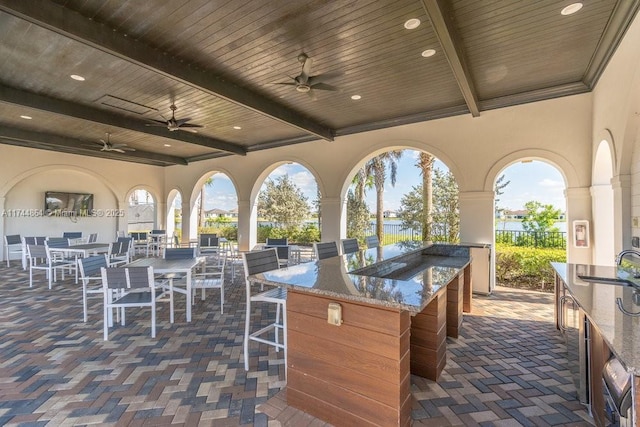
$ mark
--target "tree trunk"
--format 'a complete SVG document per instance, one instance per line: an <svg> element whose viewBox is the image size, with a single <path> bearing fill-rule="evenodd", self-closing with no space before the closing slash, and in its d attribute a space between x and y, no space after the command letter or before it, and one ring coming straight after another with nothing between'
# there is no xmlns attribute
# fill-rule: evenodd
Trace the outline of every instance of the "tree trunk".
<svg viewBox="0 0 640 427"><path fill-rule="evenodd" d="M203 185L200 191L199 213L198 218L198 227L199 229L203 227L204 221L204 195L205 191L204 189L204 185ZM200 230L198 230L199 234Z"/></svg>
<svg viewBox="0 0 640 427"><path fill-rule="evenodd" d="M433 166L435 158L431 155L422 151L420 154L419 165L421 169L423 183L422 187L423 193L423 209L422 238L423 242L432 242L432 227L433 221L432 217L433 207L433 180L432 178Z"/></svg>
<svg viewBox="0 0 640 427"><path fill-rule="evenodd" d="M374 168L374 182L376 190L376 234L381 245L384 245L384 193L385 171L384 163L377 157Z"/></svg>

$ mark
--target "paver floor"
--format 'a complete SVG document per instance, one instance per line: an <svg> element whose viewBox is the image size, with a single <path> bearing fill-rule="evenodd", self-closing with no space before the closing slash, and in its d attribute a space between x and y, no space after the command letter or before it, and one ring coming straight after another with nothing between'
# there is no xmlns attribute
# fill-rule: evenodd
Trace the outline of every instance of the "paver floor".
<svg viewBox="0 0 640 427"><path fill-rule="evenodd" d="M184 296L177 296L176 323L169 324L168 307L163 305L158 311L157 338L150 338L149 310L128 311L126 325L112 328L108 342L102 339L102 306L100 296L89 297L89 322L82 323L81 287L68 280L58 282L48 291L43 272L36 273L34 288L29 288L28 274L14 264L0 269L0 425L21 426L111 425L134 426L166 425L181 426L320 426L326 424L287 405L284 393L284 367L280 355L264 345L252 344L250 372L244 372L242 352L244 317L244 283L238 274L234 282L228 273L225 313L220 314L218 293L210 292L205 301L196 300L191 324L185 321ZM461 338L448 340L448 363L438 383L412 376L413 414L414 425L445 426L503 426L590 425L587 413L574 397L575 391L567 369L564 343L553 325L552 295L499 288L491 297L475 297L473 314L465 316ZM265 309L255 317L268 319L273 313Z"/></svg>

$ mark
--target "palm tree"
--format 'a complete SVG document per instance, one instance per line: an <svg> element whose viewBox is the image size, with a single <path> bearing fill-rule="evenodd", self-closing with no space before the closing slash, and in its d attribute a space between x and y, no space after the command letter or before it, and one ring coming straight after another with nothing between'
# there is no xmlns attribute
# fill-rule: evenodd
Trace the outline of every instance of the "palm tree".
<svg viewBox="0 0 640 427"><path fill-rule="evenodd" d="M386 180L387 164L390 171L391 186L395 186L397 175L398 160L402 157L403 150L394 150L379 155L369 161L367 165L366 169L372 172L376 194L376 234L380 242L384 242L384 202L383 198L384 192L384 184Z"/></svg>
<svg viewBox="0 0 640 427"><path fill-rule="evenodd" d="M432 176L435 157L425 152L421 152L416 166L420 167L422 178L423 207L422 218L422 240L426 242L432 240L432 222L433 200L433 178Z"/></svg>
<svg viewBox="0 0 640 427"><path fill-rule="evenodd" d="M200 190L200 196L198 222L198 230L202 227L205 221L205 214L204 210L205 198L205 187L213 187L213 176L210 176L204 183Z"/></svg>

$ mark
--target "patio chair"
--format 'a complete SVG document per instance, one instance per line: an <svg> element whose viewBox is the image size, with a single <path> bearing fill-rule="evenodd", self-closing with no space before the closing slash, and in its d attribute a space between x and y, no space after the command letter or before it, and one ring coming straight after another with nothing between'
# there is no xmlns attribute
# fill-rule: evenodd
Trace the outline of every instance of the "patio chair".
<svg viewBox="0 0 640 427"><path fill-rule="evenodd" d="M162 298L163 301L168 299L170 307L170 323L174 323L174 302L173 293L176 292L184 295L188 298L188 293L186 287L187 283L182 281L186 278L186 275L173 273L169 273L156 278L158 281L157 286L163 290L168 296L168 298ZM168 260L187 259L192 259L196 257L196 248L166 248L164 252L164 259ZM187 298L185 305L191 303ZM193 286L193 279L192 281L192 288Z"/></svg>
<svg viewBox="0 0 640 427"><path fill-rule="evenodd" d="M320 260L325 259L331 257L339 256L338 248L336 240L330 242L318 243L314 243L314 251L316 259Z"/></svg>
<svg viewBox="0 0 640 427"><path fill-rule="evenodd" d="M212 264L208 263L204 266L202 272L193 274L192 279L192 305L195 304L195 289L201 289L201 300L205 301L205 291L209 289L220 289L220 302L221 314L223 314L224 298L224 274L226 258L221 256L214 259Z"/></svg>
<svg viewBox="0 0 640 427"><path fill-rule="evenodd" d="M284 246L288 245L288 238L266 238L266 241L265 246L269 247L278 246Z"/></svg>
<svg viewBox="0 0 640 427"><path fill-rule="evenodd" d="M109 254L109 260L110 266L114 266L125 265L131 262L132 239L127 237L121 237L115 242L111 243L111 246Z"/></svg>
<svg viewBox="0 0 640 427"><path fill-rule="evenodd" d="M18 254L22 259L23 249L23 245L21 237L18 233L17 235L4 235L4 250L5 258L7 263L7 267L10 267L10 259L12 254Z"/></svg>
<svg viewBox="0 0 640 427"><path fill-rule="evenodd" d="M83 314L83 321L86 322L88 317L87 310L87 294L101 294L103 291L101 282L95 286L90 286L95 282L101 281L101 268L109 266L108 258L106 254L105 254L78 259L78 268L80 272L80 277L82 282Z"/></svg>
<svg viewBox="0 0 640 427"><path fill-rule="evenodd" d="M343 252L343 254L345 254L357 252L360 250L359 245L357 239L353 238L349 238L351 239L342 239L341 241Z"/></svg>
<svg viewBox="0 0 640 427"><path fill-rule="evenodd" d="M133 307L149 307L151 311L151 337L155 339L156 333L156 290L153 267L126 267L122 268L110 267L102 267L101 272L103 291L104 310L103 315L104 320L103 339L108 340L109 327L113 326L113 309L121 309L120 316L121 325L125 326L125 309Z"/></svg>
<svg viewBox="0 0 640 427"><path fill-rule="evenodd" d="M374 248L379 246L379 241L377 236L375 235L365 236L365 241L368 249L369 248Z"/></svg>
<svg viewBox="0 0 640 427"><path fill-rule="evenodd" d="M149 234L149 238L148 247L150 252L157 256L161 254L162 249L167 246L166 235L166 230L153 229Z"/></svg>
<svg viewBox="0 0 640 427"><path fill-rule="evenodd" d="M252 283L248 276L280 268L279 264L276 249L272 248L260 251L242 253L245 276L246 294L245 331L244 336L244 370L249 371L249 341L254 341L275 347L277 351L284 350L285 367L286 367L287 341L286 308L286 289L279 287L272 288L252 295L251 288ZM252 304L261 303L276 304L276 317L274 321L256 331L251 332ZM263 336L271 331L274 333L273 340ZM283 338L281 343L279 336L282 330Z"/></svg>
<svg viewBox="0 0 640 427"><path fill-rule="evenodd" d="M269 249L271 248L276 249L279 265L280 268L288 266L291 258L291 246L287 245L276 245L272 246L268 245L265 245L264 249Z"/></svg>
<svg viewBox="0 0 640 427"><path fill-rule="evenodd" d="M217 234L208 234L204 233L199 235L198 240L198 253L203 256L217 256L220 251L219 239Z"/></svg>
<svg viewBox="0 0 640 427"><path fill-rule="evenodd" d="M71 268L75 268L75 260L70 261L51 259L49 248L47 245L27 245L29 264L29 279L30 287L33 287L33 274L34 270L42 270L46 272L46 276L48 280L48 288L52 290L52 282L57 281L57 270L60 270L62 274L62 279L64 280L65 269Z"/></svg>
<svg viewBox="0 0 640 427"><path fill-rule="evenodd" d="M140 253L144 253L147 257L149 253L149 238L147 232L130 232L130 238L132 239L132 243L133 255Z"/></svg>

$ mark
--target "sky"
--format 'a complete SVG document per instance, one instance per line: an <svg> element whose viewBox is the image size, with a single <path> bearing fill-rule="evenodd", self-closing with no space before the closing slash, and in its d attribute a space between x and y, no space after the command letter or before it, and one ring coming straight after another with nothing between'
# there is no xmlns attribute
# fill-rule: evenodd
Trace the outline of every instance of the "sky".
<svg viewBox="0 0 640 427"><path fill-rule="evenodd" d="M532 161L525 163L515 163L504 170L505 180L509 182L498 202L499 207L510 210L523 209L526 202L534 200L545 204L549 204L565 212L564 181L559 171L549 164L539 161ZM399 162L397 181L395 187L391 186L390 181L386 183L384 196L385 210L397 210L400 206L400 199L422 181L419 170L415 165L419 152L412 150L406 150ZM217 208L226 210L237 209L237 199L233 185L227 176L223 174L215 174L212 186L206 189L205 206L207 210ZM288 174L290 178L301 190L311 203L316 197L317 188L314 178L303 166L294 163L282 165L271 173L270 178L274 179L284 174ZM375 190L370 190L367 194L367 201L371 210L375 211ZM446 170L446 166L437 159L435 167Z"/></svg>

